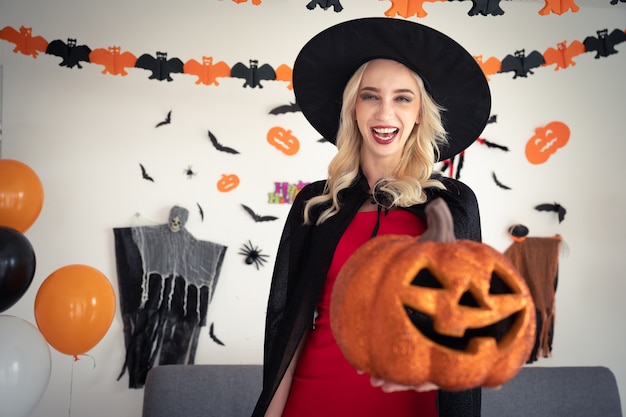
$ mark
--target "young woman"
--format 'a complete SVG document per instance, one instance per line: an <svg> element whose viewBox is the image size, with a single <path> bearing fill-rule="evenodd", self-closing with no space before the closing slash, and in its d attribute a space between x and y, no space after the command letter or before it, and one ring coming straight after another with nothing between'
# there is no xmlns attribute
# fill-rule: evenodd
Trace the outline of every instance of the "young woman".
<svg viewBox="0 0 626 417"><path fill-rule="evenodd" d="M469 146L480 134L488 119L490 108L490 93L485 77L472 56L456 42L437 31L410 21L383 18L370 18L345 22L321 32L304 46L294 65L293 78L297 102L308 121L327 139L337 145L338 151L328 167L328 178L305 187L297 196L286 222L276 260L267 310L263 389L253 416L342 416L480 416L480 390L452 393L437 391L434 386L403 387L359 373L343 357L330 331L329 306L334 281L342 265L355 250L373 236L389 233L410 235L432 240L481 239L478 205L474 193L463 183L433 174L434 163L451 157Z"/></svg>

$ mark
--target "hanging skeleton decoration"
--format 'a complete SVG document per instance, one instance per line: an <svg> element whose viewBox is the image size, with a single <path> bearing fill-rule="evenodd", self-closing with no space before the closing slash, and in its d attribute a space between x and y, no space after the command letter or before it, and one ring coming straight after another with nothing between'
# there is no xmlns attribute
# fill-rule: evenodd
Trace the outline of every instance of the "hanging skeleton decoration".
<svg viewBox="0 0 626 417"><path fill-rule="evenodd" d="M174 206L170 211L168 224L114 229L121 312L123 320L126 351L126 358L118 380L129 370L129 388L143 388L147 373L154 365L175 364L193 364L200 330L206 323L207 309L215 290L227 247L216 243L198 240L185 229L188 213L185 208Z"/></svg>

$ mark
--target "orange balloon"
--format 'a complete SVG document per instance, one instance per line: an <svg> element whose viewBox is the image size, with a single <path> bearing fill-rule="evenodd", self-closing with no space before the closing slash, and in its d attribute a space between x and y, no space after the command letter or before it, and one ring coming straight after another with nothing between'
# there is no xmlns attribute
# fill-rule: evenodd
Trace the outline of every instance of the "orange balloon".
<svg viewBox="0 0 626 417"><path fill-rule="evenodd" d="M85 265L68 265L57 270L48 276L41 285L36 296L34 309L36 322L41 332L50 345L60 352L70 355L84 354L95 346L107 332L112 322L115 311L115 296L113 288L106 276L96 269Z"/></svg>
<svg viewBox="0 0 626 417"><path fill-rule="evenodd" d="M35 221L39 215L42 209L44 196L42 183L37 175L30 167L23 163L15 160L5 159L0 159L0 226L10 227L24 233Z"/></svg>

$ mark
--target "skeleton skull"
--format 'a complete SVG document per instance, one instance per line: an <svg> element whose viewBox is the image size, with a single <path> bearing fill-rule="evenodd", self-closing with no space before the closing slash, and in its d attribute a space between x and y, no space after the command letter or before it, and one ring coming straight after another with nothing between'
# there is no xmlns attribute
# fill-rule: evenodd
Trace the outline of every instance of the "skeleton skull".
<svg viewBox="0 0 626 417"><path fill-rule="evenodd" d="M175 206L170 210L169 221L169 227L170 231L174 233L178 232L183 229L188 217L188 211L184 208Z"/></svg>

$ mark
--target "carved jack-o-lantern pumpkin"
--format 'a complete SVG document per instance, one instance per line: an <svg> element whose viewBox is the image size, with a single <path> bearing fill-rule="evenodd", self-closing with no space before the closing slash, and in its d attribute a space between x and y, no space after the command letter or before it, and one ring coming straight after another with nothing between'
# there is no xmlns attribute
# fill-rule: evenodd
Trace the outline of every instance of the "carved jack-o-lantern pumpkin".
<svg viewBox="0 0 626 417"><path fill-rule="evenodd" d="M331 299L331 327L338 344L347 360L359 370L392 382L414 386L430 381L443 389L453 391L473 388L499 386L514 376L526 361L534 345L535 329L535 310L530 293L523 278L506 257L487 245L461 239L453 243L420 242L409 236L383 235L371 239L350 257L337 278Z"/></svg>
<svg viewBox="0 0 626 417"><path fill-rule="evenodd" d="M525 149L527 160L534 164L540 164L545 162L559 149L563 147L568 143L570 135L570 128L565 124L558 121L553 121L542 127L535 129L535 133L528 141Z"/></svg>
<svg viewBox="0 0 626 417"><path fill-rule="evenodd" d="M282 152L289 156L294 155L299 151L300 144L297 138L293 135L291 131L278 126L270 128L266 136L268 142Z"/></svg>

